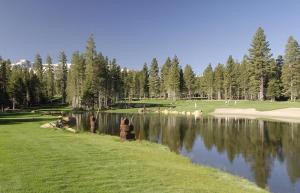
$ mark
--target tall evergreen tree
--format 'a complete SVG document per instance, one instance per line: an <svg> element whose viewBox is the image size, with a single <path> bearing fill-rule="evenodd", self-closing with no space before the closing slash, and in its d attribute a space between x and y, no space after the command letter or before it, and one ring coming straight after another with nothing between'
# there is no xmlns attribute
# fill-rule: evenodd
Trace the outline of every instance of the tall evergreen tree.
<svg viewBox="0 0 300 193"><path fill-rule="evenodd" d="M249 80L250 75L249 68L249 61L248 56L244 56L242 62L241 61L240 72L240 80L239 78L240 85L242 92L243 99L247 100L249 96L249 84L250 78Z"/></svg>
<svg viewBox="0 0 300 193"><path fill-rule="evenodd" d="M96 49L95 43L94 41L93 34L91 34L89 38L88 38L85 55L85 62L86 66L85 71L85 78L83 92L83 102L88 106L92 106L90 107L94 108L94 102L95 104L94 98L97 94L95 82L95 58L97 54Z"/></svg>
<svg viewBox="0 0 300 193"><path fill-rule="evenodd" d="M9 78L8 73L7 62L5 61L0 57L0 105L1 111L4 111L4 107L8 105L8 96L7 87Z"/></svg>
<svg viewBox="0 0 300 193"><path fill-rule="evenodd" d="M289 37L288 42L285 49L284 62L283 68L282 71L282 80L284 88L284 93L285 95L290 97L290 100L294 100L299 96L300 92L300 51L298 42L292 37Z"/></svg>
<svg viewBox="0 0 300 193"><path fill-rule="evenodd" d="M149 89L149 76L147 64L145 63L142 70L140 74L139 80L140 84L140 96L144 97L144 98L148 97Z"/></svg>
<svg viewBox="0 0 300 193"><path fill-rule="evenodd" d="M36 74L40 82L42 82L43 78L43 68L42 59L40 55L41 54L36 54L35 59L35 61L33 67Z"/></svg>
<svg viewBox="0 0 300 193"><path fill-rule="evenodd" d="M203 76L203 80L205 84L205 91L208 98L208 99L212 100L213 98L214 82L214 77L213 70L211 64L209 64L207 68L204 71Z"/></svg>
<svg viewBox="0 0 300 193"><path fill-rule="evenodd" d="M32 103L31 98L32 98L31 93L31 89L35 89L30 87L31 86L30 84L31 80L30 71L29 69L24 69L23 74L23 80L25 93L25 97L26 97L24 101L24 105L27 107L30 107L31 103Z"/></svg>
<svg viewBox="0 0 300 193"><path fill-rule="evenodd" d="M235 99L239 99L241 98L242 88L242 74L241 70L242 68L241 64L237 61L235 63L234 73L235 77L234 76L235 80L236 84L235 83L234 91L234 95Z"/></svg>
<svg viewBox="0 0 300 193"><path fill-rule="evenodd" d="M116 59L113 59L110 64L109 71L109 79L110 87L109 87L111 91L111 95L113 99L111 100L115 101L119 101L118 100L120 96L120 94L123 84L122 86L121 75L121 71L120 67L117 63Z"/></svg>
<svg viewBox="0 0 300 193"><path fill-rule="evenodd" d="M192 96L194 91L195 85L195 73L193 71L191 66L190 65L186 65L184 71L184 80L187 90L188 94L188 98L191 99Z"/></svg>
<svg viewBox="0 0 300 193"><path fill-rule="evenodd" d="M14 110L17 104L22 105L24 101L25 97L25 86L23 80L23 75L21 66L14 66L9 80L8 87L8 91L11 101L12 105L12 109Z"/></svg>
<svg viewBox="0 0 300 193"><path fill-rule="evenodd" d="M149 91L150 97L159 97L159 71L158 64L156 58L152 58L154 59L152 60L149 75Z"/></svg>
<svg viewBox="0 0 300 193"><path fill-rule="evenodd" d="M280 79L278 79L277 74L277 70L276 61L273 59L270 64L268 72L268 78L267 93L266 91L267 97L268 97L273 101L280 96L281 92L280 87Z"/></svg>
<svg viewBox="0 0 300 193"><path fill-rule="evenodd" d="M281 80L282 73L282 69L284 62L284 60L282 56L280 55L279 55L276 60L276 78Z"/></svg>
<svg viewBox="0 0 300 193"><path fill-rule="evenodd" d="M223 90L224 80L224 69L223 65L219 63L215 69L214 72L214 79L215 77L214 81L215 89L217 93L217 99L220 100L222 99Z"/></svg>
<svg viewBox="0 0 300 193"><path fill-rule="evenodd" d="M37 94L37 103L39 104L43 98L44 96L44 91L43 68L42 59L40 55L41 54L36 54L35 59L33 66L33 68L37 77L38 81L37 87L36 92L37 90L36 96Z"/></svg>
<svg viewBox="0 0 300 193"><path fill-rule="evenodd" d="M262 28L258 28L254 37L252 41L251 47L249 50L249 61L251 65L251 71L252 69L251 76L252 86L256 88L258 92L258 99L260 100L264 100L265 98L265 88L267 84L266 80L267 76L267 70L271 60L271 56L270 52L269 43L266 39L266 37Z"/></svg>
<svg viewBox="0 0 300 193"><path fill-rule="evenodd" d="M94 74L95 72L94 79L94 86L93 88L95 93L96 93L98 100L98 108L101 109L104 107L105 108L107 107L108 95L108 90L107 88L108 82L107 83L108 78L108 60L100 53L98 53L95 58L94 63Z"/></svg>
<svg viewBox="0 0 300 193"><path fill-rule="evenodd" d="M45 80L46 88L46 92L47 96L51 101L51 99L54 95L54 89L55 91L54 84L54 68L52 63L52 59L49 54L46 59L46 77L45 75L46 82Z"/></svg>
<svg viewBox="0 0 300 193"><path fill-rule="evenodd" d="M172 63L169 71L168 78L168 97L173 99L174 100L179 96L180 88L180 72L179 61L176 55L175 55L172 61Z"/></svg>
<svg viewBox="0 0 300 193"><path fill-rule="evenodd" d="M66 95L67 87L67 80L68 72L67 63L67 59L66 55L64 51L61 51L59 57L59 64L58 68L60 69L60 74L59 78L61 85L61 93L60 91L62 98L62 104L66 103L66 99L67 93Z"/></svg>
<svg viewBox="0 0 300 193"><path fill-rule="evenodd" d="M182 97L180 96L185 95L186 90L186 86L185 82L183 68L182 70L181 66L179 66L179 78L180 76L179 81L179 97Z"/></svg>
<svg viewBox="0 0 300 193"><path fill-rule="evenodd" d="M168 75L169 77L170 70L172 63L171 59L169 58L171 57L168 57L165 62L161 69L160 80L160 84L161 88L160 89L161 95L165 98L167 97L168 93L168 92L170 89L169 80Z"/></svg>
<svg viewBox="0 0 300 193"><path fill-rule="evenodd" d="M82 65L83 65L81 56L79 52L77 51L73 53L72 57L71 64L68 75L68 79L67 94L69 102L71 102L73 108L80 108L81 106L82 87L84 75L84 70L82 69Z"/></svg>
<svg viewBox="0 0 300 193"><path fill-rule="evenodd" d="M235 87L236 83L235 70L235 64L232 56L230 55L227 61L224 74L224 84L225 94L225 98L228 99L232 100L233 98L233 91Z"/></svg>

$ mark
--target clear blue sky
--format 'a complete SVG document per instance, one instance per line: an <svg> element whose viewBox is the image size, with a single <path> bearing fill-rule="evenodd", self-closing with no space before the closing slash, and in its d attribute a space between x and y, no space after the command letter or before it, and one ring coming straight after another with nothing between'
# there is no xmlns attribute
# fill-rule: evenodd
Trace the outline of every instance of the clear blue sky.
<svg viewBox="0 0 300 193"><path fill-rule="evenodd" d="M172 0L110 0L104 1L96 0L0 0L0 55L5 58L11 58L13 62L24 58L32 60L38 51L44 59L48 53L57 61L57 55L60 50L65 50L70 61L72 52L77 50L84 51L87 39L90 33L94 33L97 49L111 58L115 57L120 65L135 69L141 68L144 62L150 63L152 57L157 57L161 65L168 55L172 57L176 54L180 58L180 65L191 64L196 72L200 73L210 62L214 65L219 62L224 63L230 53L235 58L240 60L248 51L253 35L259 26L264 28L273 53L276 56L283 53L288 36L292 35L300 42L300 1L294 0L218 0L196 1Z"/></svg>

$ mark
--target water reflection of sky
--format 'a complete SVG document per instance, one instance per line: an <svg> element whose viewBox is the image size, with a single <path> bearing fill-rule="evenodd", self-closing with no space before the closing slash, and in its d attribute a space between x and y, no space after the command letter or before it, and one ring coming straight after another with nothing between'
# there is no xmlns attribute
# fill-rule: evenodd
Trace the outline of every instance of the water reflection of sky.
<svg viewBox="0 0 300 193"><path fill-rule="evenodd" d="M241 155L237 155L232 162L228 159L226 151L219 153L215 147L215 146L210 149L206 148L202 141L201 137L197 136L194 142L193 148L190 152L183 146L179 153L184 156L189 158L193 163L200 164L220 169L220 170L228 172L248 179L253 182L255 182L251 169L247 163ZM269 187L267 188L274 193L287 193L289 192L294 193L298 193L297 190L300 190L300 183L298 180L295 184L291 184L290 180L287 178L288 174L287 172L286 163L276 159L272 165L272 170L271 175L268 180Z"/></svg>
<svg viewBox="0 0 300 193"><path fill-rule="evenodd" d="M232 173L236 175L244 176L253 181L253 177L250 175L251 171L249 167L244 161L244 159L240 156L236 156L232 163L231 163L227 157L227 152L225 151L221 153L218 152L215 147L208 149L206 148L201 139L202 138L198 136L195 140L193 148L191 152L187 152L184 146L181 151L182 156L183 155L189 158L190 158L193 163L198 163L217 168L224 171Z"/></svg>

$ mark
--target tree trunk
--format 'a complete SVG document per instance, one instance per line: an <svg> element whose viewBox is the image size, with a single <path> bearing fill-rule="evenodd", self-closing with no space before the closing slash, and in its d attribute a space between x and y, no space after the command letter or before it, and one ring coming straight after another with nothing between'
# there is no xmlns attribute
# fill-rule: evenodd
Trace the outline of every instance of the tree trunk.
<svg viewBox="0 0 300 193"><path fill-rule="evenodd" d="M245 100L247 100L246 90L245 87L243 91L244 99Z"/></svg>
<svg viewBox="0 0 300 193"><path fill-rule="evenodd" d="M98 109L101 109L102 108L101 99L101 95L99 91L98 96Z"/></svg>
<svg viewBox="0 0 300 193"><path fill-rule="evenodd" d="M219 89L218 94L218 100L221 100L221 91Z"/></svg>
<svg viewBox="0 0 300 193"><path fill-rule="evenodd" d="M15 110L15 99L14 97L12 101L13 103L13 110Z"/></svg>
<svg viewBox="0 0 300 193"><path fill-rule="evenodd" d="M262 101L264 100L264 79L262 76L260 79L260 89L259 96L259 100Z"/></svg>
<svg viewBox="0 0 300 193"><path fill-rule="evenodd" d="M294 98L293 93L293 80L291 79L290 89L290 93L291 97L290 95L290 100L293 101L293 96Z"/></svg>
<svg viewBox="0 0 300 193"><path fill-rule="evenodd" d="M232 100L232 85L230 83L229 90L229 99Z"/></svg>

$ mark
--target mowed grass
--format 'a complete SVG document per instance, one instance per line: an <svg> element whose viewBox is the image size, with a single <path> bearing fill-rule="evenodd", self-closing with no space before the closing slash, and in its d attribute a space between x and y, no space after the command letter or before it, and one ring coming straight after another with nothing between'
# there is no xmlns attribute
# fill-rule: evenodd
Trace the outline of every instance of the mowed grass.
<svg viewBox="0 0 300 193"><path fill-rule="evenodd" d="M160 99L147 99L145 100L135 101L131 103L157 104L173 106L173 108L163 107L160 108L156 107L149 108L150 111L155 111L159 110L169 109L173 111L180 111L178 112L186 111L193 112L197 110L202 110L204 114L208 114L212 112L218 108L254 108L259 111L265 111L286 108L300 108L300 102L292 102L286 101L282 102L260 101L248 101L242 100L236 101L230 101L229 104L224 101L202 100L178 100L176 101ZM109 110L112 112L128 112L133 113L139 111L136 107L135 109L121 109ZM196 103L196 108L195 106Z"/></svg>
<svg viewBox="0 0 300 193"><path fill-rule="evenodd" d="M44 121L36 119L27 122L17 121L0 123L0 193L13 193L17 192L24 193L46 192L49 193L68 192L72 193L119 192L147 192L151 193L158 192L206 192L208 193L217 192L243 193L266 192L244 179L210 168L192 164L189 160L169 151L167 147L143 141L127 142L120 142L118 137L98 135L86 133L76 134L65 132L60 130L39 128Z"/></svg>

